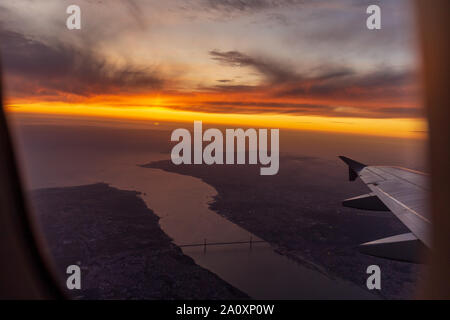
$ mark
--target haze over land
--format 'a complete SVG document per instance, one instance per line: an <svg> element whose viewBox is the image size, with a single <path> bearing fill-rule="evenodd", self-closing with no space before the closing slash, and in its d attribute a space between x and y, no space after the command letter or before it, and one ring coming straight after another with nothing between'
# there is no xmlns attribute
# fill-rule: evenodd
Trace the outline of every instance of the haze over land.
<svg viewBox="0 0 450 320"><path fill-rule="evenodd" d="M268 268L278 276L283 273L293 283L291 269L275 263L266 257L258 259L258 250L250 255L247 248L233 248L218 252L209 247L206 257L201 250L191 255L200 264L248 294L250 289L255 296L284 297L350 297L367 297L364 287L366 265L375 264L382 266L384 274L382 297L403 298L413 295L419 268L407 263L393 262L360 254L356 247L360 243L406 231L392 214L366 212L342 207L341 200L369 192L361 182L347 182L347 168L336 156L337 150L368 164L399 165L421 170L425 167L423 159L409 154L420 154L423 147L420 140L411 140L361 136L334 135L281 131L280 135L282 150L279 175L262 177L258 173L258 166L173 166L169 160L170 145L166 142L170 132L166 130L131 129L126 127L110 127L107 123L83 126L73 120L68 120L62 125L53 119L34 122L22 119L22 123L15 122L15 135L21 161L29 188L65 187L104 182L123 190L142 191L148 207L161 217L160 224L165 232L175 239L177 244L203 242L205 237L212 242L248 240L248 234L240 235L222 225L214 223L216 212L235 224L267 241L279 252L309 269L329 276L330 283L320 281L311 275L304 279L295 272L297 292L286 293L280 280L278 286L272 282L251 280L259 273L265 274ZM55 188L49 204L56 203L63 212L73 207L69 212L80 216L80 224L92 225L86 235L95 245L98 232L115 226L107 221L89 216L101 214L95 208L108 208L118 199L99 198L83 187L78 189L86 204L76 209L70 195L73 189ZM361 290L360 294L338 286L343 279ZM39 199L39 206L45 208L47 191L43 190ZM248 261L255 270L250 274L238 258ZM210 185L194 183L184 175L198 177ZM54 234L44 233L55 247ZM118 286L127 283L105 279ZM217 196L210 200L211 191L217 190ZM253 255L260 264L251 264ZM134 219L129 219L130 228L135 225ZM211 200L210 206L215 212L205 210ZM62 239L69 237L60 229ZM101 210L102 215L116 214ZM148 168L138 167L149 162ZM74 215L69 220L78 221Z"/></svg>

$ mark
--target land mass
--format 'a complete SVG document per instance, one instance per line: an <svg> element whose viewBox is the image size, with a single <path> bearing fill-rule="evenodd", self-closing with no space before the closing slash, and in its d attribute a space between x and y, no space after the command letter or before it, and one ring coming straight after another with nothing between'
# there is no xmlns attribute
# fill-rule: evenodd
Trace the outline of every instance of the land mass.
<svg viewBox="0 0 450 320"><path fill-rule="evenodd" d="M221 279L211 272L197 265L194 260L184 254L160 228L157 216L145 205L138 192L119 190L102 183L90 185L72 187L41 189L31 191L31 198L38 221L42 228L50 253L54 260L57 272L61 278L61 283L65 284L67 266L77 264L81 267L81 290L66 291L70 296L80 299L249 299L247 295Z"/></svg>
<svg viewBox="0 0 450 320"><path fill-rule="evenodd" d="M280 172L273 176L260 176L258 166L244 165L229 166L225 165L175 165L170 161L158 161L143 166L191 176L199 178L216 189L218 193L209 207L229 220L270 243L280 253L306 266L317 269L331 277L336 277L350 281L361 287L366 289L367 267L374 264L380 266L382 273L382 290L374 292L382 297L392 299L410 298L415 292L417 279L420 275L418 266L406 263L372 257L359 253L356 246L365 242L409 231L391 214L383 212L367 212L342 207L340 203L344 199L368 192L362 182L348 183L346 167L335 161L305 156L294 156L284 155L280 160Z"/></svg>

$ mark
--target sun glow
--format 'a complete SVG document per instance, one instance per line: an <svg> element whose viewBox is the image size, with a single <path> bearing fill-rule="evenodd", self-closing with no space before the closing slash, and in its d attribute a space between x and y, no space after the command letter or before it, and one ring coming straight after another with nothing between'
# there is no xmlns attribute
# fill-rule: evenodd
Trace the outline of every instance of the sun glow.
<svg viewBox="0 0 450 320"><path fill-rule="evenodd" d="M412 119L408 118L402 119L380 119L345 117L335 117L304 115L297 115L274 113L256 113L252 114L232 113L221 113L194 111L178 108L174 102L162 97L155 97L139 101L138 105L145 103L146 106L131 106L128 102L126 107L121 103L116 105L104 104L94 101L87 103L41 102L7 104L6 111L10 113L39 114L92 117L101 118L148 121L175 122L192 122L196 120L201 120L205 123L224 125L261 127L332 132L407 138L426 138L426 123L424 119Z"/></svg>

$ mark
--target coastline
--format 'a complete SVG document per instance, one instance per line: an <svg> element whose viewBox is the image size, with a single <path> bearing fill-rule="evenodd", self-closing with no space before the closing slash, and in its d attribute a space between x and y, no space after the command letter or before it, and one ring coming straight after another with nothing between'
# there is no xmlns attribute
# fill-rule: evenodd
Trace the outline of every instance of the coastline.
<svg viewBox="0 0 450 320"><path fill-rule="evenodd" d="M345 170L342 171L343 188L327 192L323 188L324 182L312 182L315 178L314 174L317 164L322 165L321 160L309 157L295 157L290 156L280 159L283 163L283 170L279 175L271 177L260 177L257 166L243 165L230 167L217 165L203 166L175 165L169 160L156 161L142 166L195 177L200 179L217 190L217 195L209 205L213 211L271 244L275 251L306 267L316 270L332 279L336 278L351 282L365 290L366 267L373 264L379 265L384 272L383 290L374 294L386 299L405 299L414 292L417 278L420 276L419 267L411 264L362 255L356 248L358 244L365 242L370 237L377 237L386 233L402 231L403 226L396 221L393 215L382 213L367 216L339 206L340 201L362 187L355 184L345 184ZM339 178L340 172L335 176L325 177L332 182Z"/></svg>
<svg viewBox="0 0 450 320"><path fill-rule="evenodd" d="M66 291L71 297L78 299L239 299L249 299L248 295L229 284L213 273L197 265L192 258L185 255L160 228L158 216L148 208L139 196L139 192L120 190L103 183L71 187L51 188L32 190L30 194L35 214L58 272L61 277L61 283L65 283L67 265L79 264L82 275L82 290Z"/></svg>

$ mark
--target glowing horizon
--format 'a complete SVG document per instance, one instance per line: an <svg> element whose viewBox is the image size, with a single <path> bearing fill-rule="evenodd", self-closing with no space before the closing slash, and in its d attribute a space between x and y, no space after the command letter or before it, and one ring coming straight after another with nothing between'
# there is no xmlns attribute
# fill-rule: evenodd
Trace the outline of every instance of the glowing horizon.
<svg viewBox="0 0 450 320"><path fill-rule="evenodd" d="M97 118L114 119L166 122L192 122L196 120L201 120L205 123L223 125L254 127L261 127L341 133L390 137L411 138L426 138L426 121L422 119L411 118L381 119L346 117L300 116L270 113L256 114L211 113L183 110L175 110L163 106L143 107L125 107L107 106L99 104L79 104L55 102L16 104L6 104L7 113L13 113L68 116L72 115Z"/></svg>

